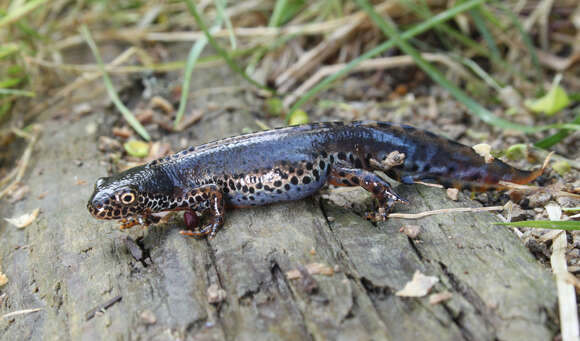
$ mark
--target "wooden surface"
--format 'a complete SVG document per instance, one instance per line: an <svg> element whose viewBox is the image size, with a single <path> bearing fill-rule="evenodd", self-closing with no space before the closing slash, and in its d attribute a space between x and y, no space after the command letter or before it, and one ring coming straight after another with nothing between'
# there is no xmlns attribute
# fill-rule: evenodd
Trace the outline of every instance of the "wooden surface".
<svg viewBox="0 0 580 341"><path fill-rule="evenodd" d="M179 215L167 224L154 226L147 230L119 231L117 223L98 221L89 216L85 206L96 178L106 174L106 166L96 148L97 133L87 135L86 126L96 123L102 126L103 114L94 114L69 124L55 121L47 122L24 181L33 191L26 199L13 205L2 202L1 217L15 216L40 206L42 212L37 221L21 231L2 220L0 224L0 263L10 282L0 290L6 294L0 307L0 315L24 309L38 308L42 311L0 319L0 340L101 339L284 340L550 340L556 332L556 290L551 274L541 267L511 231L491 225L498 220L490 213L440 215L415 221L392 220L374 225L361 218L356 209L342 207L319 196L302 201L228 212L225 227L210 241L186 238L178 234L182 221ZM459 203L448 200L442 190L418 186L399 186L396 190L411 202L410 206L397 208L399 212L418 212L431 209L478 205L461 194ZM253 122L249 113L225 113L210 119L205 119L193 128L197 143L237 133ZM416 270L440 279L431 292L450 291L453 295L449 301L435 305L429 304L428 298L401 298L393 295L410 280ZM314 275L308 280L286 278L286 272L311 263L322 263L338 270L332 276ZM398 230L403 224L418 224L423 229L417 240L411 240ZM225 300L217 304L208 303L208 288L214 284L225 290ZM118 295L122 299L87 321L86 313ZM352 200L359 206L365 203L365 193L355 191ZM39 193L47 193L43 199L36 199ZM88 184L78 185L77 180L84 180ZM137 244L126 242L130 236Z"/></svg>

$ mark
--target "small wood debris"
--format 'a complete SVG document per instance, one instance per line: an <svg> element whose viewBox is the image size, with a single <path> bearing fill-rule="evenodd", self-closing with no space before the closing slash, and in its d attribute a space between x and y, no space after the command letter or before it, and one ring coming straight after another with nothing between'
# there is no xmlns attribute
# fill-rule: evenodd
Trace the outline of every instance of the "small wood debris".
<svg viewBox="0 0 580 341"><path fill-rule="evenodd" d="M478 144L471 147L474 151L485 159L485 163L489 163L493 162L494 158L491 154L491 146L487 144Z"/></svg>
<svg viewBox="0 0 580 341"><path fill-rule="evenodd" d="M113 127L112 131L113 135L124 139L127 139L133 135L133 131L128 128L129 127L124 126L120 128L118 127Z"/></svg>
<svg viewBox="0 0 580 341"><path fill-rule="evenodd" d="M407 282L404 288L396 292L396 296L403 297L422 297L428 294L433 285L437 283L440 280L436 277L423 275L420 271L416 270L411 281Z"/></svg>
<svg viewBox="0 0 580 341"><path fill-rule="evenodd" d="M318 284L314 277L313 277L303 265L299 264L297 267L301 277L300 283L302 287L302 288L307 294L311 294L315 293L318 289Z"/></svg>
<svg viewBox="0 0 580 341"><path fill-rule="evenodd" d="M42 308L36 308L32 309L28 309L20 310L5 314L1 316L0 315L0 319L3 319L15 316L37 312L42 310Z"/></svg>
<svg viewBox="0 0 580 341"><path fill-rule="evenodd" d="M87 183L87 181L81 179L77 179L76 181L76 185L86 185Z"/></svg>
<svg viewBox="0 0 580 341"><path fill-rule="evenodd" d="M449 188L446 190L446 194L448 198L454 201L456 201L458 200L458 196L459 190L456 188Z"/></svg>
<svg viewBox="0 0 580 341"><path fill-rule="evenodd" d="M15 226L18 228L24 228L28 226L34 222L37 218L40 212L40 208L37 208L30 212L31 213L26 213L20 216L11 218L4 218L6 221Z"/></svg>
<svg viewBox="0 0 580 341"><path fill-rule="evenodd" d="M452 298L452 293L448 291L443 291L443 292L431 294L429 298L429 302L431 305L435 305L443 302L448 300Z"/></svg>
<svg viewBox="0 0 580 341"><path fill-rule="evenodd" d="M21 185L14 188L9 191L8 194L10 197L9 202L11 203L15 203L23 199L30 191L30 190L29 186L25 185Z"/></svg>
<svg viewBox="0 0 580 341"><path fill-rule="evenodd" d="M109 152L118 151L122 149L122 147L121 143L114 139L107 136L99 136L98 141L98 149L103 152Z"/></svg>
<svg viewBox="0 0 580 341"><path fill-rule="evenodd" d="M0 287L1 287L7 284L8 282L8 278L4 273L0 272Z"/></svg>
<svg viewBox="0 0 580 341"><path fill-rule="evenodd" d="M403 225L398 231L406 235L410 238L412 239L416 239L419 234L421 230L421 227L417 225Z"/></svg>
<svg viewBox="0 0 580 341"><path fill-rule="evenodd" d="M146 324L148 325L152 325L156 323L156 317L154 313L152 311L148 310L144 310L140 315L141 320Z"/></svg>
<svg viewBox="0 0 580 341"><path fill-rule="evenodd" d="M143 260L144 253L143 252L142 248L138 245L136 241L134 241L131 237L127 236L124 240L124 243L128 250L135 260L139 261Z"/></svg>
<svg viewBox="0 0 580 341"><path fill-rule="evenodd" d="M97 315L97 313L101 313L112 306L116 303L121 301L122 300L122 296L116 296L100 305L88 311L85 316L87 321L91 319Z"/></svg>
<svg viewBox="0 0 580 341"><path fill-rule="evenodd" d="M173 106L169 101L164 98L160 96L155 96L149 101L149 106L154 109L158 108L165 112L165 113L169 115L174 113L175 110Z"/></svg>
<svg viewBox="0 0 580 341"><path fill-rule="evenodd" d="M306 269L310 275L319 274L330 276L334 275L334 268L321 263L310 263L305 266L305 270ZM292 280L301 278L302 276L299 269L292 269L294 270L287 271L286 274L287 279Z"/></svg>
<svg viewBox="0 0 580 341"><path fill-rule="evenodd" d="M227 296L227 294L225 290L221 289L218 285L214 283L214 284L210 285L207 290L208 303L213 304L217 304L225 300Z"/></svg>

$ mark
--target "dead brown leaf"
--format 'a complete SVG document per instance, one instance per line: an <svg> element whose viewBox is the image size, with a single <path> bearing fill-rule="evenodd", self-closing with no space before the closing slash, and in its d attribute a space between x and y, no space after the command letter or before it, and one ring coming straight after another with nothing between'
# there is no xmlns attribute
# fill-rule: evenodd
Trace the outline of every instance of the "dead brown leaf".
<svg viewBox="0 0 580 341"><path fill-rule="evenodd" d="M396 292L396 296L403 297L422 297L428 294L433 285L437 283L440 280L436 277L432 276L427 276L416 270L411 281L407 282L404 288Z"/></svg>
<svg viewBox="0 0 580 341"><path fill-rule="evenodd" d="M435 305L448 300L452 298L452 293L448 291L443 291L443 292L431 294L429 298L429 302L431 305Z"/></svg>
<svg viewBox="0 0 580 341"><path fill-rule="evenodd" d="M309 274L313 275L315 274L319 274L328 276L332 276L335 272L333 268L327 265L320 263L309 263L305 267ZM294 269L286 272L286 277L291 280L294 279L298 279L302 277L298 269Z"/></svg>
<svg viewBox="0 0 580 341"><path fill-rule="evenodd" d="M4 218L6 221L15 226L18 228L24 228L28 226L37 219L38 216L40 212L40 208L35 208L32 212L23 214L23 215L17 217L9 218Z"/></svg>

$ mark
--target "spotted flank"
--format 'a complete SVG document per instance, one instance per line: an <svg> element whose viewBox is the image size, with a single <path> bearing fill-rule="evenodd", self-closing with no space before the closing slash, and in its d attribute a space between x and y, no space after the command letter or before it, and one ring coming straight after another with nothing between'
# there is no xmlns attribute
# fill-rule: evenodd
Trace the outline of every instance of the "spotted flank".
<svg viewBox="0 0 580 341"><path fill-rule="evenodd" d="M184 235L198 237L213 236L224 223L226 207L249 207L302 199L311 195L328 183L337 186L360 186L374 195L377 200L377 211L367 214L368 219L383 220L396 203L407 202L393 191L391 185L373 172L379 170L402 182L431 181L454 187L489 188L498 187L500 180L525 184L541 174L541 170L531 172L518 170L496 159L491 163L487 163L469 147L410 126L370 121L362 121L349 124L339 122L321 123L283 128L233 137L186 149L175 154L106 178L99 178L88 204L88 211L98 219L121 220L123 229L139 224L146 226L160 221L155 212L186 210ZM197 214L209 216L206 226L198 226ZM388 158L393 153L401 156L399 162L389 165Z"/></svg>

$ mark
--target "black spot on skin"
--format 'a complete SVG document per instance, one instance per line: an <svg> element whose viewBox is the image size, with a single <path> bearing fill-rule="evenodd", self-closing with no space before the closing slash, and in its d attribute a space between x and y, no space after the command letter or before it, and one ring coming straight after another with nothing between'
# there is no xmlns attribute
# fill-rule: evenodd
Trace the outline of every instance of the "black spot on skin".
<svg viewBox="0 0 580 341"><path fill-rule="evenodd" d="M320 161L319 164L319 168L324 169L326 167L326 163L324 161Z"/></svg>
<svg viewBox="0 0 580 341"><path fill-rule="evenodd" d="M278 189L277 188L276 193L281 194L284 192L280 189Z"/></svg>
<svg viewBox="0 0 580 341"><path fill-rule="evenodd" d="M345 161L346 159L346 154L343 152L339 152L337 156L338 158L339 159Z"/></svg>
<svg viewBox="0 0 580 341"><path fill-rule="evenodd" d="M105 217L106 216L106 212L104 211L101 212L97 215L100 217Z"/></svg>
<svg viewBox="0 0 580 341"><path fill-rule="evenodd" d="M248 200L248 197L247 196L243 196L242 199L246 201Z"/></svg>
<svg viewBox="0 0 580 341"><path fill-rule="evenodd" d="M291 183L294 185L297 185L299 181L297 177L295 176L294 175L291 179Z"/></svg>
<svg viewBox="0 0 580 341"><path fill-rule="evenodd" d="M122 210L123 217L124 216L126 216L128 211L128 208L126 207L125 206Z"/></svg>
<svg viewBox="0 0 580 341"><path fill-rule="evenodd" d="M350 185L350 183L348 179L344 179L343 178L342 183L346 185Z"/></svg>
<svg viewBox="0 0 580 341"><path fill-rule="evenodd" d="M349 153L349 161L352 163L354 163L354 156L353 155Z"/></svg>
<svg viewBox="0 0 580 341"><path fill-rule="evenodd" d="M117 209L114 211L114 215L116 216L119 216L121 212L119 209Z"/></svg>
<svg viewBox="0 0 580 341"><path fill-rule="evenodd" d="M274 190L274 189L267 185L265 185L264 188L266 191L270 191L270 192Z"/></svg>
<svg viewBox="0 0 580 341"><path fill-rule="evenodd" d="M242 188L242 191L246 193L246 191L247 193L249 189L248 188L245 184Z"/></svg>
<svg viewBox="0 0 580 341"><path fill-rule="evenodd" d="M261 189L263 187L262 183L258 183L254 186L258 189Z"/></svg>
<svg viewBox="0 0 580 341"><path fill-rule="evenodd" d="M313 166L314 165L310 162L307 162L306 165L306 169L308 170L312 170Z"/></svg>
<svg viewBox="0 0 580 341"><path fill-rule="evenodd" d="M209 198L207 193L203 193L202 195L203 199L207 200Z"/></svg>
<svg viewBox="0 0 580 341"><path fill-rule="evenodd" d="M229 193L230 190L226 187L221 190L225 193Z"/></svg>
<svg viewBox="0 0 580 341"><path fill-rule="evenodd" d="M288 172L290 173L294 173L295 172L295 168L293 167L289 167Z"/></svg>
<svg viewBox="0 0 580 341"><path fill-rule="evenodd" d="M254 193L255 191L256 190L252 187L250 187L249 190L250 193Z"/></svg>
<svg viewBox="0 0 580 341"><path fill-rule="evenodd" d="M195 202L195 198L193 197L189 197L188 201L190 205L191 204L194 204Z"/></svg>
<svg viewBox="0 0 580 341"><path fill-rule="evenodd" d="M233 190L235 190L235 185L234 181L230 179L229 182L229 187Z"/></svg>
<svg viewBox="0 0 580 341"><path fill-rule="evenodd" d="M286 173L280 173L280 175L282 178L283 179L288 179L288 174Z"/></svg>
<svg viewBox="0 0 580 341"><path fill-rule="evenodd" d="M355 168L357 168L362 169L363 167L362 161L361 160L357 158L355 161Z"/></svg>
<svg viewBox="0 0 580 341"><path fill-rule="evenodd" d="M181 153L181 155L187 155L188 151L189 150L183 150Z"/></svg>
<svg viewBox="0 0 580 341"><path fill-rule="evenodd" d="M298 169L297 174L298 176L302 176L304 174L304 170L302 169Z"/></svg>
<svg viewBox="0 0 580 341"><path fill-rule="evenodd" d="M253 201L255 200L255 197L253 196L249 196L249 199Z"/></svg>
<svg viewBox="0 0 580 341"><path fill-rule="evenodd" d="M340 171L339 174L340 177L345 177L346 175L347 174L343 171Z"/></svg>
<svg viewBox="0 0 580 341"><path fill-rule="evenodd" d="M172 209L173 209L177 207L177 204L176 203L172 203L169 208Z"/></svg>
<svg viewBox="0 0 580 341"><path fill-rule="evenodd" d="M238 182L236 185L236 189L239 190L241 189L242 185Z"/></svg>
<svg viewBox="0 0 580 341"><path fill-rule="evenodd" d="M303 183L305 184L309 184L311 182L311 178L308 176L304 176L302 180Z"/></svg>
<svg viewBox="0 0 580 341"><path fill-rule="evenodd" d="M375 186L372 191L374 194L378 194L382 192L382 188L379 186Z"/></svg>
<svg viewBox="0 0 580 341"><path fill-rule="evenodd" d="M288 191L290 190L291 186L289 184L285 184L284 187L285 190Z"/></svg>
<svg viewBox="0 0 580 341"><path fill-rule="evenodd" d="M325 158L328 156L327 152L323 151L322 150L321 155L324 159Z"/></svg>
<svg viewBox="0 0 580 341"><path fill-rule="evenodd" d="M313 174L317 182L320 178L320 175L318 170L316 168L313 172Z"/></svg>
<svg viewBox="0 0 580 341"><path fill-rule="evenodd" d="M330 155L329 160L330 163L334 163L335 160L333 155Z"/></svg>
<svg viewBox="0 0 580 341"><path fill-rule="evenodd" d="M277 187L278 187L282 186L282 182L279 180L278 180L274 182L274 186Z"/></svg>
<svg viewBox="0 0 580 341"><path fill-rule="evenodd" d="M360 181L358 177L352 177L351 180L353 183L358 185L359 183L360 185Z"/></svg>

